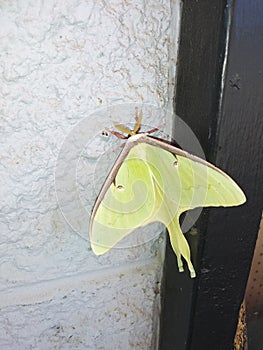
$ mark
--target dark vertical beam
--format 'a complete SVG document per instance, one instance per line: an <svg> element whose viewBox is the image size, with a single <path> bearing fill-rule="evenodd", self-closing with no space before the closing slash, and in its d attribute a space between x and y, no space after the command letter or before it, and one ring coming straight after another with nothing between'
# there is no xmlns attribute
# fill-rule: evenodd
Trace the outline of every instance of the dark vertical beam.
<svg viewBox="0 0 263 350"><path fill-rule="evenodd" d="M183 4L175 108L176 113L189 125L198 137L208 159L230 174L244 190L248 200L245 205L235 208L213 208L205 211L197 224L198 236L198 251L194 250L196 256L198 277L193 282L183 276L173 272L176 268L176 264L171 255L169 248L165 265L166 277L164 283L164 296L161 322L160 349L201 350L229 350L233 348L233 341L237 323L239 308L243 298L255 244L262 209L263 187L263 105L262 101L263 81L263 2L259 0L250 1L244 0L201 0L184 0ZM230 36L225 74L223 68L228 28Z"/></svg>
<svg viewBox="0 0 263 350"><path fill-rule="evenodd" d="M190 126L195 133L207 155L212 154L211 149L211 143L215 138L215 128L216 124L215 120L218 112L223 63L225 55L225 51L228 21L228 13L227 0L204 0L200 1L192 0L184 0L182 14L177 76L177 84L175 96L175 112L180 117Z"/></svg>
<svg viewBox="0 0 263 350"><path fill-rule="evenodd" d="M244 190L247 196L247 203L241 207L226 209L214 209L210 210L205 242L201 260L201 272L197 285L190 350L209 349L232 349L240 305L243 299L255 244L262 210L263 188L263 105L262 101L263 81L263 4L261 0L254 1L236 0L234 4L229 46L229 51L222 103L217 122L215 158L216 164L234 177Z"/></svg>
<svg viewBox="0 0 263 350"><path fill-rule="evenodd" d="M217 112L220 96L221 74L224 56L225 30L225 16L226 0L185 0L183 3L177 80L176 103L176 114L186 121L198 137L203 147L207 152L209 141L208 136L212 135L213 119ZM183 350L187 349L190 341L192 304L195 298L194 287L195 281L190 279L188 271L182 274L177 272L177 264L174 254L168 245L166 253L165 270L163 286L163 302L161 320L160 343L159 349L164 350L178 349ZM195 237L187 235L192 247L196 246Z"/></svg>

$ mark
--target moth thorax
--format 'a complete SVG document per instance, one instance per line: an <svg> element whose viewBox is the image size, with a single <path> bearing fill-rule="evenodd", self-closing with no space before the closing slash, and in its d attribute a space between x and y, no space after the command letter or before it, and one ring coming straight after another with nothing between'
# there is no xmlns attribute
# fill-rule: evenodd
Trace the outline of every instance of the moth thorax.
<svg viewBox="0 0 263 350"><path fill-rule="evenodd" d="M145 135L145 133L140 133L142 134L137 134L133 135L128 138L127 143L133 143L141 139L145 138L146 133Z"/></svg>

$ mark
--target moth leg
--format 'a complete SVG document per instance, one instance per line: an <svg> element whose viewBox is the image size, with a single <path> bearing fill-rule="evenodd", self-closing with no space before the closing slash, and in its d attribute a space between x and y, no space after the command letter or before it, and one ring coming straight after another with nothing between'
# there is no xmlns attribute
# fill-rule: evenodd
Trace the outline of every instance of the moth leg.
<svg viewBox="0 0 263 350"><path fill-rule="evenodd" d="M148 131L147 130L147 134L149 134L153 133L160 130L159 129L158 127L155 128Z"/></svg>
<svg viewBox="0 0 263 350"><path fill-rule="evenodd" d="M107 128L106 127L106 131L107 131L115 136L120 139L127 139L128 137L123 135L123 134L120 133L116 131L111 130Z"/></svg>

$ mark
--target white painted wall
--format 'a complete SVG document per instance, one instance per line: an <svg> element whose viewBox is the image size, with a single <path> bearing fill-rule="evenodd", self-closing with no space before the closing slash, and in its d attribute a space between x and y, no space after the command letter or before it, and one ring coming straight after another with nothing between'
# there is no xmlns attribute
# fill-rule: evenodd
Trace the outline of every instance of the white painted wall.
<svg viewBox="0 0 263 350"><path fill-rule="evenodd" d="M91 135L100 133L103 112L110 110L109 106L122 103L150 103L161 108L171 108L175 69L180 8L179 0L115 0L109 1L97 0L1 1L0 8L0 186L1 196L0 229L0 349L8 350L41 349L154 349L158 330L160 279L161 281L164 240L157 237L142 245L113 250L104 256L96 257L90 249L87 240L88 215L82 215L72 198L71 187L64 181L76 159L57 158L63 154L74 155L73 150L78 143L78 132L82 129L81 140L89 143ZM90 193L89 179L82 202L94 200L94 193ZM57 168L57 185L61 191L57 198L54 177ZM88 156L86 145L84 149L87 160L92 162L92 156ZM64 175L59 166L67 163ZM102 137L100 144L107 148L107 143ZM101 148L91 144L95 153ZM157 114L155 127L160 122ZM84 123L86 129L78 128Z"/></svg>

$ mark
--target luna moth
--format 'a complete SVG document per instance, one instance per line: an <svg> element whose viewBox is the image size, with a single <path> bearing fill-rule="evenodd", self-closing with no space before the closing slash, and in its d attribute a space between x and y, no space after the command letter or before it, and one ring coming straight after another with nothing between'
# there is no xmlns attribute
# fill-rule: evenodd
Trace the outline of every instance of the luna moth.
<svg viewBox="0 0 263 350"><path fill-rule="evenodd" d="M191 277L195 277L195 271L191 261L189 245L180 227L179 220L180 215L186 211L197 207L220 206L236 206L244 203L247 199L239 186L225 173L213 165L202 159L178 148L162 140L149 135L157 129L144 133L139 133L143 114L136 111L136 122L133 130L119 124L115 125L118 130L129 135L126 137L116 131L107 130L120 138L128 138L116 161L103 185L94 205L90 220L89 228L91 247L96 256L105 253L133 231L138 228L153 222L161 222L166 226L169 234L171 245L177 257L178 268L180 272L184 270L182 256L187 263Z"/></svg>

